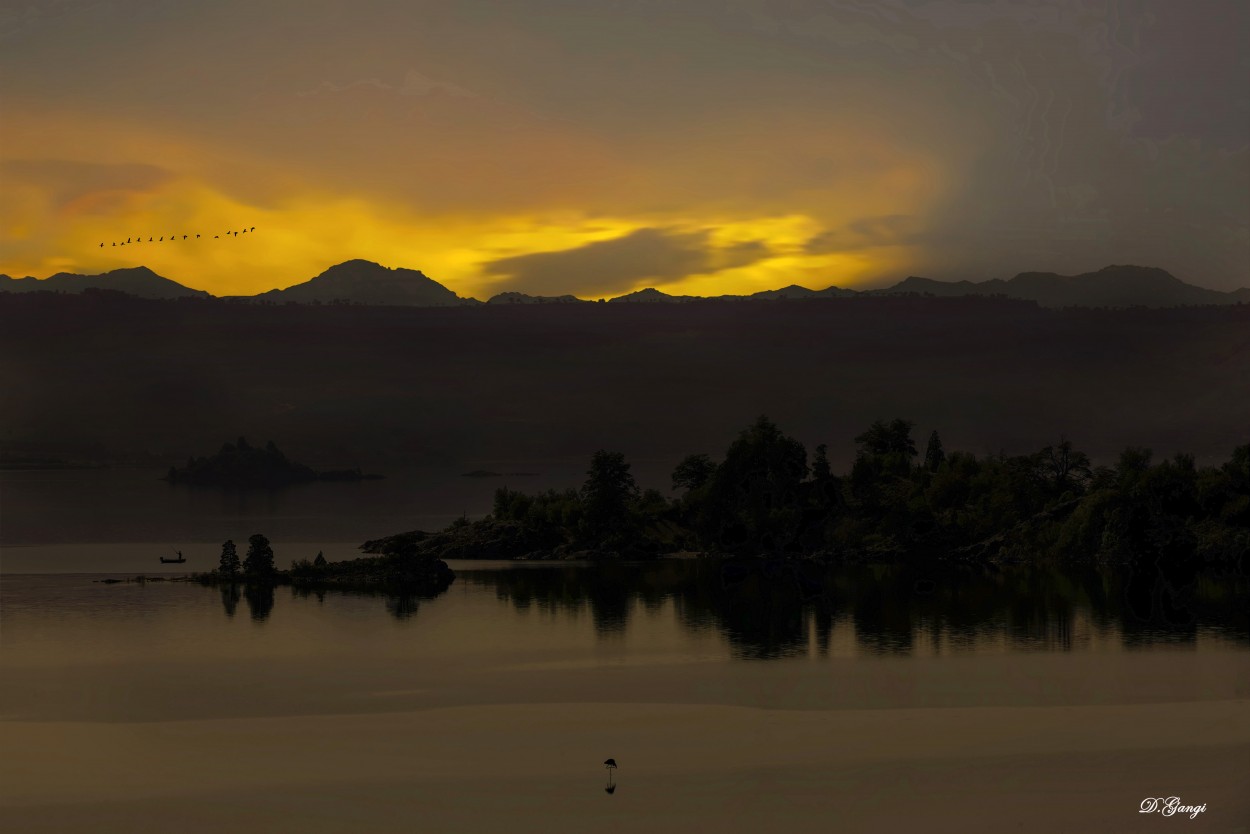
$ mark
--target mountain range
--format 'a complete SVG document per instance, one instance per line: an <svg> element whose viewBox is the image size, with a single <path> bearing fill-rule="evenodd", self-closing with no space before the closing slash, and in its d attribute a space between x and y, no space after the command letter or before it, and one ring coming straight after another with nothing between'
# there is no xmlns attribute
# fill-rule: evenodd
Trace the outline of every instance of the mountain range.
<svg viewBox="0 0 1250 834"><path fill-rule="evenodd" d="M610 299L610 303L680 303L685 302L787 300L892 295L913 295L942 297L993 296L1032 301L1044 307L1164 307L1250 303L1250 287L1224 293L1187 284L1163 269L1115 264L1094 272L1071 276L1029 271L1005 280L943 282L914 275L888 288L860 291L833 286L817 291L794 285L749 295L673 296L650 287ZM573 296L533 296L517 292L503 292L485 302L460 296L419 271L401 268L391 269L366 260L353 260L333 266L308 281L250 296L233 298L266 302L345 303L374 306L446 307L451 306L590 303ZM150 299L213 298L208 292L190 289L143 266L92 275L59 273L42 280L31 277L15 278L0 274L0 292L114 290Z"/></svg>
<svg viewBox="0 0 1250 834"><path fill-rule="evenodd" d="M114 290L144 298L159 299L194 298L211 298L210 293L191 289L159 275L146 267L141 266L116 270L96 275L86 275L70 273L57 273L43 280L32 277L16 278L0 274L0 291L15 292L47 291L69 293L80 293L86 290Z"/></svg>

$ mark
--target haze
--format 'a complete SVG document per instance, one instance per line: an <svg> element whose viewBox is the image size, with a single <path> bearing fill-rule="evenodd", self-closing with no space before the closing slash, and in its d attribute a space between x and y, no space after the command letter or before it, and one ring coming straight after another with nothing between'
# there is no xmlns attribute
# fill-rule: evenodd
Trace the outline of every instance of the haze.
<svg viewBox="0 0 1250 834"><path fill-rule="evenodd" d="M1250 268L1250 56L1250 10L1241 2L973 2L878 0L695 2L302 0L298 2L182 4L145 0L67 1L0 8L0 273L44 277L58 271L91 273L140 264L217 295L248 294L296 283L350 257L419 269L460 294L486 297L504 291L601 297L651 286L676 294L746 293L785 285L870 287L916 273L939 279L991 279L1030 269L1073 274L1115 263L1152 264L1197 285L1226 290L1246 285ZM202 240L114 248L129 236L198 234ZM255 234L213 241L213 235L254 225Z"/></svg>

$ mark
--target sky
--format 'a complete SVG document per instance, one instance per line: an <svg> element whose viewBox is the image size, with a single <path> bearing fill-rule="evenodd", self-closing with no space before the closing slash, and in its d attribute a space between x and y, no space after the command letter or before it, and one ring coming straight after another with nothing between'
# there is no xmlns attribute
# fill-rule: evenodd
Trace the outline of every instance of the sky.
<svg viewBox="0 0 1250 834"><path fill-rule="evenodd" d="M421 271L458 293L483 299L502 291L608 297L650 286L678 294L744 293L787 286L867 288L918 275L944 280L1006 278L1023 271L1087 272L1113 263L1158 266L1195 285L1227 290L1250 285L1250 7L1241 0L720 0L218 0L208 3L149 0L0 0L0 274L41 276L143 265L188 286L221 295L251 294L304 281L353 257Z"/></svg>

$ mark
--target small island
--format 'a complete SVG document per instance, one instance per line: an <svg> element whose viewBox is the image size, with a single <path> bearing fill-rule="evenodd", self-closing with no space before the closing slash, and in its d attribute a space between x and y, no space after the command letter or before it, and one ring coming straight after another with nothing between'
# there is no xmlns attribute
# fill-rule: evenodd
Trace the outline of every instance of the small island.
<svg viewBox="0 0 1250 834"><path fill-rule="evenodd" d="M234 443L225 443L217 453L210 457L192 457L183 468L170 467L164 479L172 484L183 483L200 486L213 486L237 488L276 488L315 481L357 481L379 479L381 475L363 473L359 468L318 472L306 465L290 460L271 440L262 448L252 447L243 436Z"/></svg>
<svg viewBox="0 0 1250 834"><path fill-rule="evenodd" d="M275 555L269 539L260 533L250 536L245 557L241 559L233 539L223 543L218 568L211 572L195 574L190 579L208 585L238 584L275 586L286 585L305 590L333 590L406 593L430 597L440 594L453 583L455 575L445 562L426 553L398 545L387 549L381 554L337 562L328 562L320 552L314 559L294 560L289 570L278 569L275 564Z"/></svg>

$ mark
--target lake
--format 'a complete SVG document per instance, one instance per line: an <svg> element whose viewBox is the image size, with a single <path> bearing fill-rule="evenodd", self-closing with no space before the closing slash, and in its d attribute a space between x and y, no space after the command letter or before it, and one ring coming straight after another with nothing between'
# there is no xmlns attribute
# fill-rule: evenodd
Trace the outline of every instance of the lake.
<svg viewBox="0 0 1250 834"><path fill-rule="evenodd" d="M238 490L170 484L162 480L166 470L138 467L67 470L0 470L0 548L40 544L155 543L166 545L209 542L218 547L226 537L244 542L251 533L262 532L274 541L359 542L413 529L437 530L466 513L471 519L491 512L494 490L504 486L529 492L577 487L586 479L587 460L490 460L469 462L457 467L409 468L384 472L384 479L355 482L315 482L274 490ZM640 485L669 489L668 475L677 461L643 460L632 463ZM17 562L21 552L9 552L4 572L57 569ZM479 470L501 473L493 477L465 477L463 473ZM93 564L88 569L107 569L109 565Z"/></svg>
<svg viewBox="0 0 1250 834"><path fill-rule="evenodd" d="M0 821L12 831L638 831L1035 831L1244 830L1250 818L1250 649L1245 578L1203 579L1176 589L1141 571L850 567L834 570L679 560L643 564L453 563L457 581L437 598L216 588L169 582L103 584L98 579L153 569L164 545L78 542L9 546L0 594ZM1205 809L1192 820L1140 813L1143 799L1174 796ZM314 547L346 559L352 548L306 536L275 547L280 565ZM213 557L209 544L184 547L198 564Z"/></svg>

